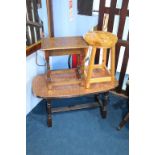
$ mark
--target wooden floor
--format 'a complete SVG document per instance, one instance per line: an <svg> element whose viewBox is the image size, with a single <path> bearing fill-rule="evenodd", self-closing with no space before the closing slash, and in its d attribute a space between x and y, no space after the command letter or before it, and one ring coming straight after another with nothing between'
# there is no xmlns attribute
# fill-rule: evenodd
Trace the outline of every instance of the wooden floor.
<svg viewBox="0 0 155 155"><path fill-rule="evenodd" d="M33 80L32 86L33 92L34 95L38 97L45 98L66 98L80 96L89 94L93 94L97 93L104 92L108 91L118 86L118 82L117 81L113 82L107 82L95 84L91 84L90 88L88 89L87 89L83 86L80 85L80 79L77 78L75 69L73 69L69 71L68 74L65 74L65 78L72 81L74 80L78 82L76 82L72 84L67 85L65 82L64 85L59 85L59 81L64 80L64 73L62 76L62 71L52 71L52 75L53 79L52 79L55 84L53 85L51 90L50 91L47 87L46 76L46 74L36 76Z"/></svg>

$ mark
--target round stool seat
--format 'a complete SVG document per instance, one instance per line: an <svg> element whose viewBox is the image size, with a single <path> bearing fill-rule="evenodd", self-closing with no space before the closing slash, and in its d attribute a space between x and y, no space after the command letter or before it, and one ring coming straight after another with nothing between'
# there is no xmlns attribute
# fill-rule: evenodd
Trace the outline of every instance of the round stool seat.
<svg viewBox="0 0 155 155"><path fill-rule="evenodd" d="M89 45L99 47L106 48L110 48L115 45L118 39L117 36L109 32L97 31L91 31L93 32L89 32L84 35L84 39Z"/></svg>

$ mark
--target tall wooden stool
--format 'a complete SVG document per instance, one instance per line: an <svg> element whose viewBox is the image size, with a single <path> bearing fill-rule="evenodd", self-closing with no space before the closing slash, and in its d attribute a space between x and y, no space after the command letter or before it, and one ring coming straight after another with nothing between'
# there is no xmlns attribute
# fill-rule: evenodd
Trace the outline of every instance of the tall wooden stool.
<svg viewBox="0 0 155 155"><path fill-rule="evenodd" d="M91 83L108 82L114 82L115 80L115 46L118 39L115 35L109 32L97 31L91 31L93 32L88 32L84 37L85 41L91 46L92 46L92 50L88 67L85 67L84 71L85 87L88 88L89 88ZM96 65L94 64L96 52L97 49L102 49L103 51L102 64L100 65L101 64ZM111 57L111 63L110 70L108 70L106 66L107 50L110 49Z"/></svg>

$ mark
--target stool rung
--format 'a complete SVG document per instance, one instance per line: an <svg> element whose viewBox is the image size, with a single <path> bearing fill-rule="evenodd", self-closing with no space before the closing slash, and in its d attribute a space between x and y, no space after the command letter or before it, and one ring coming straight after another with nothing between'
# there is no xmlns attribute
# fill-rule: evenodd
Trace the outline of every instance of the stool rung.
<svg viewBox="0 0 155 155"><path fill-rule="evenodd" d="M92 78L90 79L90 83L94 83L103 82L110 82L112 79L112 77L101 77L99 78Z"/></svg>
<svg viewBox="0 0 155 155"><path fill-rule="evenodd" d="M102 69L103 67L103 65L97 64L99 65L95 65L94 64L93 69L98 69L98 68Z"/></svg>

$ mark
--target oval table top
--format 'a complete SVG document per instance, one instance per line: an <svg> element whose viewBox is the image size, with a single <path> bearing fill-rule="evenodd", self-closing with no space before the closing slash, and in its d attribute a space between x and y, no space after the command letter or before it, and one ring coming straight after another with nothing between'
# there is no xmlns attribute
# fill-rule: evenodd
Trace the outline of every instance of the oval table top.
<svg viewBox="0 0 155 155"><path fill-rule="evenodd" d="M84 86L80 86L80 84L76 84L59 86L53 86L52 90L50 90L47 88L46 75L46 74L36 76L33 80L32 85L33 94L38 97L45 98L68 98L81 96L91 94L95 94L99 93L106 92L113 89L118 86L118 81L112 82L97 83L91 84L90 88L88 89L87 90Z"/></svg>

